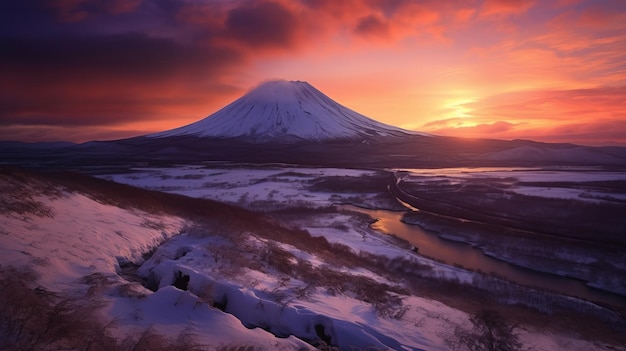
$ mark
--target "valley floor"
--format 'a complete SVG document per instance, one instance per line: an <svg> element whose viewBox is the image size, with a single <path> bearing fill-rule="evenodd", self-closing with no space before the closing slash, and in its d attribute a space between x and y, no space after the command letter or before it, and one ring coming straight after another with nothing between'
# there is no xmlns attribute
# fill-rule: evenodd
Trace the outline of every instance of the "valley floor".
<svg viewBox="0 0 626 351"><path fill-rule="evenodd" d="M371 225L376 220L341 203L374 209L401 210L405 208L387 190L391 173L386 171L295 167L286 165L259 166L202 164L155 168L148 167L96 172L100 180L77 174L36 174L8 168L1 173L0 262L4 287L17 275L24 278L16 287L49 293L51 306L70 298L78 306L92 306L87 317L102 321L101 331L118 350L160 337L197 349L227 350L242 347L258 350L328 348L355 349L433 350L464 349L462 336L472 332L472 316L486 307L505 317L507 325L514 325L522 348L538 350L615 350L625 343L623 307L607 308L582 300L515 284L505 279L437 261L419 254L419 249L405 239L375 230ZM24 321L20 334L10 333L11 316L5 313L0 327L6 329L2 347L17 345L37 333ZM67 348L68 344L90 342L74 336L61 338L51 335L37 335L51 349ZM0 301L6 313L11 300L4 288ZM97 349L92 340L89 349Z"/></svg>

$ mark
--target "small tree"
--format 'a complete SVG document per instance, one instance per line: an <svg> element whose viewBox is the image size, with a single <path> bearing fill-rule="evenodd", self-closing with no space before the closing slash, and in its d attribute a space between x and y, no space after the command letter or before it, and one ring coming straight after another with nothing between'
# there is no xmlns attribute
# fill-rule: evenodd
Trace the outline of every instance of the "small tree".
<svg viewBox="0 0 626 351"><path fill-rule="evenodd" d="M470 315L470 320L473 326L472 331L457 329L455 333L458 339L459 345L464 347L471 351L516 351L521 350L522 344L518 341L518 336L514 331L517 326L508 322L501 313L493 309L482 309Z"/></svg>

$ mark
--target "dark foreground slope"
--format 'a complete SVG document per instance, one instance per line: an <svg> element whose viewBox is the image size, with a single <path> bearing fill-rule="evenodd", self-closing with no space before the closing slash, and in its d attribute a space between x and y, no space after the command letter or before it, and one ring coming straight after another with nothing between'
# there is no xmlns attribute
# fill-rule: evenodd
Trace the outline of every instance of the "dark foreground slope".
<svg viewBox="0 0 626 351"><path fill-rule="evenodd" d="M619 308L605 309L589 303L552 293L514 284L493 276L467 272L475 278L469 283L437 274L432 267L404 257L394 259L373 253L357 252L344 245L331 243L324 237L315 237L293 225L281 225L281 216L260 214L212 201L140 189L70 172L56 172L36 173L14 169L0 168L0 185L3 189L14 188L21 183L38 184L37 189L54 189L60 193L50 195L60 199L71 193L84 194L102 204L166 215L171 214L193 221L201 226L194 235L222 235L226 241L235 245L250 236L274 243L262 255L248 259L250 246L242 247L233 263L249 269L261 269L266 272L276 272L277 276L288 277L284 282L304 282L308 289L333 292L334 296L357 296L365 304L374 306L378 312L405 311L403 303L417 296L439 301L463 311L472 312L483 306L488 305L506 315L510 320L530 326L535 330L563 333L575 333L588 340L604 340L616 345L623 343L624 327L623 310ZM326 264L314 266L286 251L281 244L288 244L307 253L307 257L317 257ZM334 208L312 210L296 209L298 218L336 211ZM383 283L360 275L346 273L346 270L365 270L384 278ZM161 296L174 289L164 288L152 294L148 293L140 298L127 298L134 301L150 300L152 295ZM408 319L406 330L398 330L402 334L420 333L413 320ZM402 320L402 314L386 317L384 324ZM214 308L225 307L219 300L212 298L203 303L219 302ZM172 250L184 256L190 247L186 243L183 250ZM244 324L251 327L262 326L272 331L272 325ZM178 270L191 262L181 260ZM103 294L106 290L92 289L94 294ZM229 306L243 301L229 300ZM448 316L442 314L441 321L447 321ZM191 294L199 293L190 286ZM416 255L407 250L406 256ZM313 300L322 305L324 300ZM219 314L215 308L209 312ZM66 254L60 249L59 255ZM110 217L106 221L116 221ZM383 335L385 340L391 339Z"/></svg>

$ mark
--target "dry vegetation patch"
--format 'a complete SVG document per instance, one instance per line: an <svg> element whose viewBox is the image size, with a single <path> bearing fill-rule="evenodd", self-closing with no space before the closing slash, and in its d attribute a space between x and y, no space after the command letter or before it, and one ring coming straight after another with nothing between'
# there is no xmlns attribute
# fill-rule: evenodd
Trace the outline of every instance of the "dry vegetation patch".
<svg viewBox="0 0 626 351"><path fill-rule="evenodd" d="M53 210L35 198L42 196L53 198L61 196L61 192L54 184L31 177L29 173L14 168L2 167L0 170L0 214L8 215L12 214L25 215L31 214L40 217L54 217Z"/></svg>
<svg viewBox="0 0 626 351"><path fill-rule="evenodd" d="M325 237L314 237L305 230L288 227L275 217L261 214L213 201L141 189L75 173L53 173L37 174L3 169L2 178L5 184L9 181L21 186L22 191L30 190L29 184L37 183L40 189L47 189L50 184L60 184L68 190L85 194L101 202L125 208L134 208L153 213L166 213L189 219L213 233L222 233L234 243L251 233L269 243L261 261L283 274L293 276L311 285L325 288L332 293L350 294L375 306L379 313L387 317L402 318L402 296L409 294L431 298L468 312L476 311L486 299L499 305L498 309L507 313L516 320L528 321L532 326L547 318L555 321L547 326L559 331L571 331L570 320L577 318L590 321L584 325L578 324L578 333L592 339L599 338L619 343L626 342L623 316L617 320L603 312L595 314L578 308L584 304L564 298L517 286L490 276L472 285L438 277L431 267L409 259L411 254L407 251L407 258L390 259L383 256L354 251L345 245L331 244ZM68 300L37 288L35 278L31 272L4 267L1 272L0 307L0 349L34 348L45 350L62 345L66 348L88 350L127 350L129 345L147 345L151 338L140 336L124 344L112 339L108 330L95 316L98 307L84 301ZM287 244L320 258L327 265L316 267L281 248L277 243ZM366 269L397 284L380 283L370 278L339 271L341 267ZM107 278L94 276L85 281L93 286L92 296L109 285ZM155 350L175 350L173 344L162 340L163 347ZM238 249L224 255L226 259L234 258L242 251ZM558 306L550 311L542 311L535 306ZM24 342L44 342L49 346L18 344ZM254 269L260 267L252 258L246 264ZM91 322L75 325L73 320L87 320ZM133 294L131 287L127 287L128 296ZM288 215L300 215L292 210ZM194 350L192 341L190 348L181 350ZM150 336L149 330L143 334Z"/></svg>
<svg viewBox="0 0 626 351"><path fill-rule="evenodd" d="M167 339L151 327L117 340L113 335L114 322L103 321L98 311L102 306L95 297L89 294L83 297L68 297L50 291L37 285L37 276L30 269L0 266L0 350L44 350L127 351L198 351L210 349L196 341L197 337L186 329L173 339ZM92 286L99 287L111 285L111 279L101 275L91 275L84 278L84 282Z"/></svg>

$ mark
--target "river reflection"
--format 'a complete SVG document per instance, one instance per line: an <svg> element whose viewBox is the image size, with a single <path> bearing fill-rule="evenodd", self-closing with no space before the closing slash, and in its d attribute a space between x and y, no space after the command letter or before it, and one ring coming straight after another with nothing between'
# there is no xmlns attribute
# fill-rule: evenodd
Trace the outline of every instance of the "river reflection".
<svg viewBox="0 0 626 351"><path fill-rule="evenodd" d="M394 211L365 209L352 206L347 206L344 208L367 214L377 220L371 228L387 234L393 234L408 241L419 249L421 255L441 261L449 265L459 265L469 269L489 273L494 273L518 284L546 289L560 294L577 297L603 304L622 307L626 307L626 298L586 286L583 282L578 280L535 271L516 266L500 260L484 255L479 249L466 244L443 239L435 234L427 232L417 225L410 225L400 221L404 212Z"/></svg>

